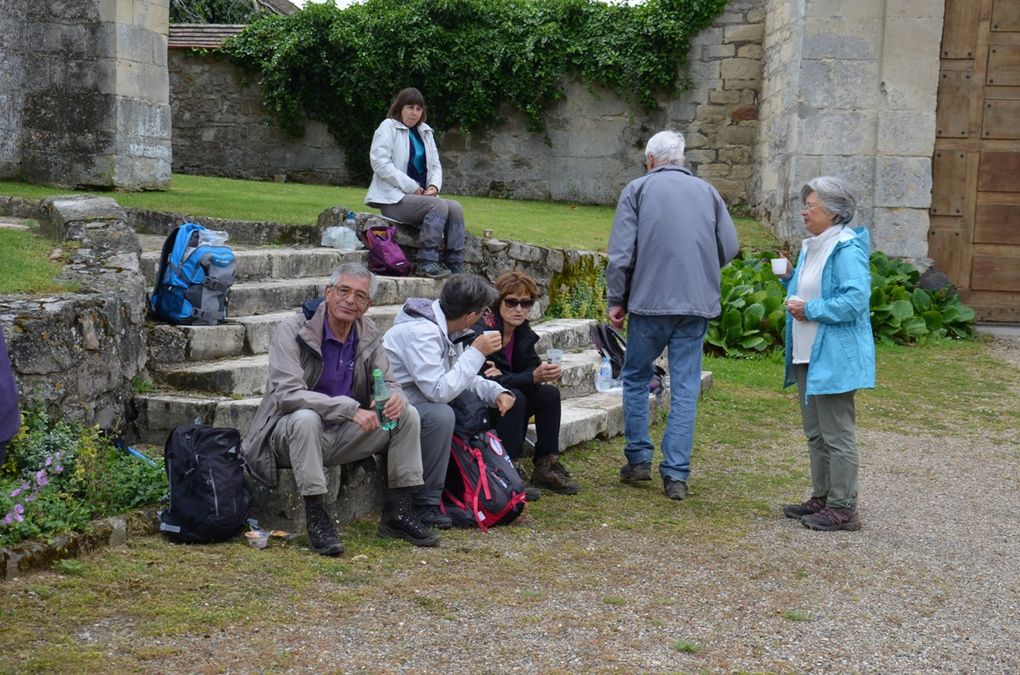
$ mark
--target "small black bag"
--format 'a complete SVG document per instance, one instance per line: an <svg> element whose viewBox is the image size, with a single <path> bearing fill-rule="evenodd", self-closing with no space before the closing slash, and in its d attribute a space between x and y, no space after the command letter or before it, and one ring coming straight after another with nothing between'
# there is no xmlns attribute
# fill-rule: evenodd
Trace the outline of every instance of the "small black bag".
<svg viewBox="0 0 1020 675"><path fill-rule="evenodd" d="M160 529L172 539L184 543L208 543L227 540L237 535L243 529L252 500L244 479L244 460L240 453L240 434L235 428L213 428L199 424L187 424L176 427L167 438L164 455L169 484L169 506L159 513Z"/></svg>
<svg viewBox="0 0 1020 675"><path fill-rule="evenodd" d="M590 335L594 345L601 356L609 357L612 369L612 376L614 380L620 379L625 357L625 339L609 324L595 324L590 327ZM654 364L652 377L648 385L649 391L657 396L661 395L664 389L664 381L666 372L661 366Z"/></svg>

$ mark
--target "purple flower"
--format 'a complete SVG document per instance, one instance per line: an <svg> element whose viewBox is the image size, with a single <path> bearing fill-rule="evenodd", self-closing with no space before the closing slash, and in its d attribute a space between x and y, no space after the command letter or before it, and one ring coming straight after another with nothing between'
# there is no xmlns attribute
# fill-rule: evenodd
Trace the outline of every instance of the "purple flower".
<svg viewBox="0 0 1020 675"><path fill-rule="evenodd" d="M13 490L9 493L9 496L13 498L18 496L22 491L22 488L18 487Z"/></svg>
<svg viewBox="0 0 1020 675"><path fill-rule="evenodd" d="M19 522L23 522L24 520L24 516L19 513L20 514L15 514L14 519L15 521Z"/></svg>
<svg viewBox="0 0 1020 675"><path fill-rule="evenodd" d="M36 481L39 487L43 487L48 484L48 480L47 475L45 470L39 470L35 475Z"/></svg>
<svg viewBox="0 0 1020 675"><path fill-rule="evenodd" d="M54 467L53 472L58 474L62 472L64 467L60 464L58 464Z"/></svg>
<svg viewBox="0 0 1020 675"><path fill-rule="evenodd" d="M3 524L8 525L12 524L13 520L13 513L8 512L2 521Z"/></svg>
<svg viewBox="0 0 1020 675"><path fill-rule="evenodd" d="M12 510L16 517L24 513L24 506L19 503L15 504L14 505Z"/></svg>
<svg viewBox="0 0 1020 675"><path fill-rule="evenodd" d="M24 481L21 486L21 490L26 491L30 489L31 485L28 481Z"/></svg>
<svg viewBox="0 0 1020 675"><path fill-rule="evenodd" d="M26 503L30 503L34 501L37 497L37 495L33 493L33 494L28 495L24 498Z"/></svg>
<svg viewBox="0 0 1020 675"><path fill-rule="evenodd" d="M51 465L53 461L53 457L51 456L47 456L45 462L44 461L44 466L48 466L47 467Z"/></svg>

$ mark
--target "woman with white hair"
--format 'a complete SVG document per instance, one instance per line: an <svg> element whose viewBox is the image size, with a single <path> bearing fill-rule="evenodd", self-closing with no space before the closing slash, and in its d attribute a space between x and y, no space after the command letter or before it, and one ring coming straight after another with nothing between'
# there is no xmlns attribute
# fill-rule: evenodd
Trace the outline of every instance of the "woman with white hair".
<svg viewBox="0 0 1020 675"><path fill-rule="evenodd" d="M786 273L779 278L787 289L787 310L790 317L785 327L785 386L797 384L810 463L812 493L807 502L784 505L783 513L813 530L859 530L862 524L857 511L859 454L855 439L855 390L875 387L875 351L870 319L870 238L866 227L852 227L857 201L847 184L839 178L821 177L809 181L801 190L803 222L811 237L804 239L796 268L791 270L787 260Z"/></svg>

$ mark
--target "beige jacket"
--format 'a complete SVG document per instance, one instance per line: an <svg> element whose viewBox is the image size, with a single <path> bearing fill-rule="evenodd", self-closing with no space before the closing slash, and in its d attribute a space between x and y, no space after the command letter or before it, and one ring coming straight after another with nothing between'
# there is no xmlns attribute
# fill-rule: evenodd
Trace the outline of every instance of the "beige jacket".
<svg viewBox="0 0 1020 675"><path fill-rule="evenodd" d="M357 341L352 392L354 397L330 397L312 390L320 378L323 367L321 349L326 302L321 302L310 320L300 310L283 321L275 330L269 348L269 369L265 394L251 426L242 443L242 453L253 476L270 487L275 487L277 480L277 468L270 440L273 429L282 417L302 408L317 411L325 423L341 424L349 422L359 408L371 409L372 369L380 368L391 394L404 397L402 390L392 375L388 359L382 345L381 334L371 319L364 317L356 321Z"/></svg>

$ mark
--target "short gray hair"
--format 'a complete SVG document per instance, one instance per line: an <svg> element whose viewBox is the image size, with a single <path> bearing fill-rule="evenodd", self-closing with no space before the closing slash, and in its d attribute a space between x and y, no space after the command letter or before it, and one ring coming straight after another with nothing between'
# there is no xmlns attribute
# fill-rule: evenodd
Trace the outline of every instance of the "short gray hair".
<svg viewBox="0 0 1020 675"><path fill-rule="evenodd" d="M346 262L337 266L333 271L328 282L328 286L334 286L338 283L341 276L357 278L367 278L369 281L369 297L374 300L378 287L378 279L366 266L359 262Z"/></svg>
<svg viewBox="0 0 1020 675"><path fill-rule="evenodd" d="M812 193L816 194L822 207L834 215L834 224L847 224L853 219L856 209L856 198L848 183L841 178L828 176L821 176L808 181L801 189L801 199L802 203Z"/></svg>
<svg viewBox="0 0 1020 675"><path fill-rule="evenodd" d="M684 164L685 140L681 133L673 130L666 130L657 133L648 140L645 149L645 156L651 155L660 164L669 164L681 166Z"/></svg>
<svg viewBox="0 0 1020 675"><path fill-rule="evenodd" d="M487 280L480 276L468 273L453 274L445 283L441 291L439 301L444 314L448 320L455 320L473 312L480 312L494 304L500 295Z"/></svg>

